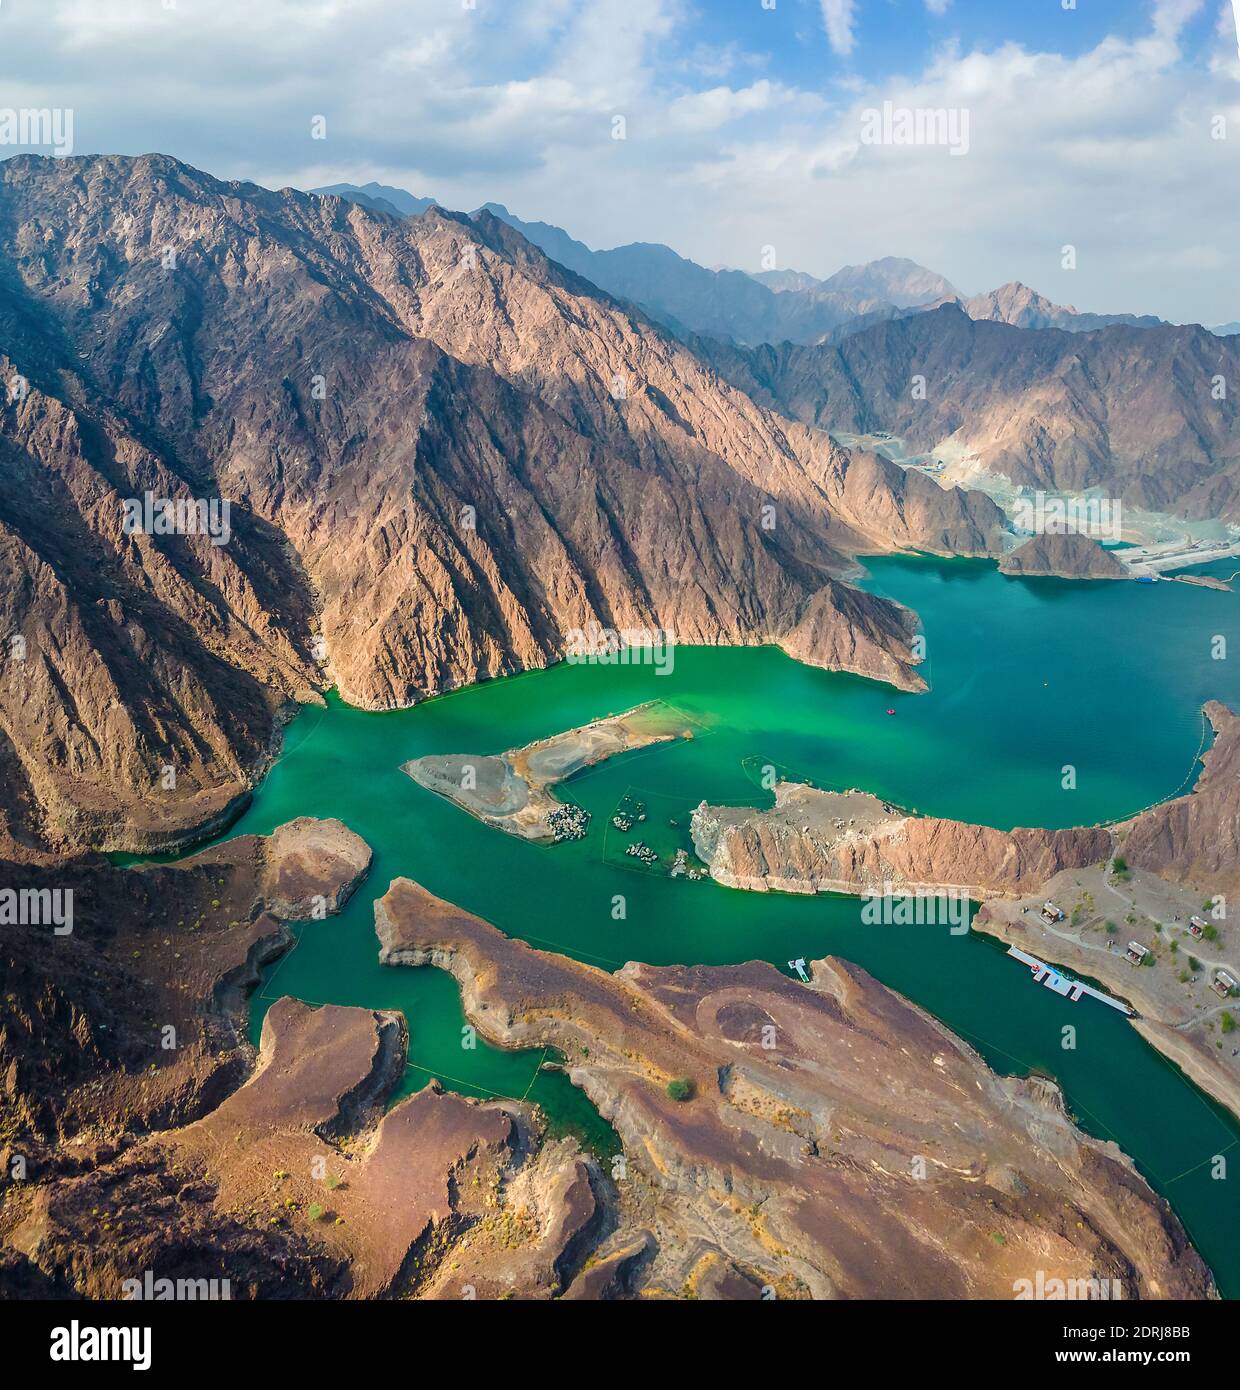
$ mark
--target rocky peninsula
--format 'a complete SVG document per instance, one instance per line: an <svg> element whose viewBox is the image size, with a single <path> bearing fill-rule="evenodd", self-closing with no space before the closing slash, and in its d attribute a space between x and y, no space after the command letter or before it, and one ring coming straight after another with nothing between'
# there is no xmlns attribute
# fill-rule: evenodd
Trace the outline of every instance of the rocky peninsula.
<svg viewBox="0 0 1240 1390"><path fill-rule="evenodd" d="M487 825L526 839L549 842L581 837L588 822L584 812L553 797L549 788L606 759L677 738L693 738L696 726L683 715L660 702L649 702L618 715L614 715L498 755L455 754L426 756L402 764L402 770L420 785L448 799Z"/></svg>
<svg viewBox="0 0 1240 1390"><path fill-rule="evenodd" d="M1240 718L1216 701L1204 708L1216 736L1193 791L1150 808L1123 823L1056 830L1020 828L1009 831L907 813L864 792L828 792L792 782L776 785L774 807L761 809L700 805L691 819L695 850L718 883L755 891L921 894L962 893L982 903L972 924L1047 961L1078 970L1136 1007L1135 1027L1215 1098L1240 1116L1240 1051L1226 1041L1227 1019L1239 1012L1217 975L1240 981L1240 957L1224 921L1213 921L1211 904L1237 889L1240 870ZM1147 968L1134 968L1126 952L1131 939L1145 948ZM1060 905L1064 922L1048 922L1039 913L1047 899ZM1203 923L1204 940L1193 937L1192 917Z"/></svg>
<svg viewBox="0 0 1240 1390"><path fill-rule="evenodd" d="M375 906L381 959L393 966L437 965L457 977L468 1018L490 1042L507 1047L551 1047L622 1138L625 1162L614 1181L616 1224L606 1251L644 1252L629 1277L641 1296L760 1296L765 1288L783 1297L1012 1297L1014 1283L1038 1268L1063 1278L1117 1278L1126 1297L1203 1297L1211 1280L1164 1201L1155 1196L1116 1147L1086 1138L1067 1118L1053 1082L997 1077L964 1042L924 1012L844 960L815 961L808 987L759 962L727 967L653 967L631 963L614 975L528 946L400 878Z"/></svg>

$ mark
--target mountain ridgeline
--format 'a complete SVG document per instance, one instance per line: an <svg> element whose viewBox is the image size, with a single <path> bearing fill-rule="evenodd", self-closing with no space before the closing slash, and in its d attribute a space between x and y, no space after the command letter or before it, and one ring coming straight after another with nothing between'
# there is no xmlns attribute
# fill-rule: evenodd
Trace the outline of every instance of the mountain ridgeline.
<svg viewBox="0 0 1240 1390"><path fill-rule="evenodd" d="M698 345L726 378L756 399L809 425L857 434L888 430L922 451L944 445L1019 485L1077 493L1098 487L1134 506L1192 517L1240 521L1239 338L1217 336L1200 327L1112 327L1078 334L974 320L952 303L935 310L875 326L838 344L809 347L788 343L748 350L701 340Z"/></svg>
<svg viewBox="0 0 1240 1390"><path fill-rule="evenodd" d="M45 159L22 155L0 164L0 367L0 547L7 573L0 595L0 760L5 772L0 816L9 846L31 855L85 844L134 849L169 844L230 815L270 755L284 706L334 684L348 701L373 709L397 707L473 681L560 660L568 631L587 627L665 629L683 643L778 643L799 659L915 687L914 614L848 585L858 553L914 548L945 554L994 553L1003 517L985 496L940 487L759 404L646 316L557 264L501 219L428 210L407 217L337 198L219 181L164 156ZM228 536L131 526L125 503L228 501Z"/></svg>

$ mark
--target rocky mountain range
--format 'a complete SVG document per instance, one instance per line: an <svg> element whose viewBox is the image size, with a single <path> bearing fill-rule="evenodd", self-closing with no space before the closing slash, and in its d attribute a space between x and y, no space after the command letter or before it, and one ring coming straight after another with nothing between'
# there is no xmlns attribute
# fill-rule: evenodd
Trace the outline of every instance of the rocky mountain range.
<svg viewBox="0 0 1240 1390"><path fill-rule="evenodd" d="M169 842L230 813L264 763L284 704L335 683L348 701L374 709L404 705L450 687L558 660L568 629L661 628L683 642L778 642L798 658L915 686L912 614L846 584L858 553L912 547L953 555L993 552L1002 516L985 496L948 490L760 406L639 312L559 266L499 218L428 211L409 219L339 199L219 181L164 156L49 159L21 155L0 165L0 334L6 390L0 405L0 540L13 576L0 592L0 735L6 836L28 852L85 843L125 849ZM127 526L127 504L230 506L229 537Z"/></svg>
<svg viewBox="0 0 1240 1390"><path fill-rule="evenodd" d="M787 344L745 350L703 341L698 344L725 376L755 399L811 425L854 435L890 431L918 451L945 447L953 457L975 456L981 466L1023 485L1074 493L1102 487L1131 505L1200 518L1240 519L1240 450L1235 383L1240 380L1240 345L1233 338L1218 338L1201 327L1109 328L1080 335L974 320L953 303L936 309L873 326L836 344L809 347Z"/></svg>
<svg viewBox="0 0 1240 1390"><path fill-rule="evenodd" d="M1116 325L1146 328L1165 326L1165 322L1155 316L1126 314L1106 315L1079 311L1075 307L1059 305L1019 282L1010 282L993 291L966 298L956 296L955 300L970 318L1004 323L1023 328L1056 328L1071 332L1085 332ZM939 302L951 302L950 296Z"/></svg>
<svg viewBox="0 0 1240 1390"><path fill-rule="evenodd" d="M545 253L498 215L405 210L379 185L362 202L218 181L165 157L45 160L25 155L0 164L0 547L13 580L0 589L0 762L6 771L0 815L5 840L29 854L87 843L123 849L166 844L233 814L274 746L283 707L336 683L347 700L372 708L396 707L458 685L560 659L564 632L589 626L664 629L683 642L778 642L799 659L915 686L912 614L847 585L857 554L905 548L964 555L997 553L1003 517L990 501L834 443L828 432L893 431L923 449L948 444L1018 483L1074 491L1103 486L1139 506L1232 518L1238 514L1235 403L1216 384L1238 380L1237 343L1194 328L1111 326L1088 335L975 321L953 303L872 325L835 344L741 348L708 338L681 339ZM127 528L126 502L230 503L229 539ZM850 292L932 293L908 262L840 282ZM754 293L778 301L792 294L740 276Z"/></svg>
<svg viewBox="0 0 1240 1390"><path fill-rule="evenodd" d="M943 276L907 258L887 256L864 264L846 266L823 280L799 270L770 270L751 273L701 266L662 244L636 243L595 251L553 223L524 221L496 202L480 208L514 227L552 259L613 294L639 305L646 313L681 336L704 335L747 346L788 341L805 345L835 342L877 323L954 303L973 319L1002 322L1025 328L1055 327L1069 332L1087 332L1108 326L1159 327L1166 322L1152 315L1090 313L1054 301L1017 281L970 297ZM343 183L317 188L314 192L339 196L398 216L419 214L435 203L394 187L373 182L361 186ZM1207 330L1220 337L1236 332L1236 324L1223 324ZM767 294L755 293L751 281L761 285Z"/></svg>

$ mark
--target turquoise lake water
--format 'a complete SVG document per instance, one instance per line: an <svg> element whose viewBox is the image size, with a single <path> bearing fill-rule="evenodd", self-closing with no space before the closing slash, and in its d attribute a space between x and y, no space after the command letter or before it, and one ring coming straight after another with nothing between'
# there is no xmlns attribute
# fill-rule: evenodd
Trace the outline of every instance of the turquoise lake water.
<svg viewBox="0 0 1240 1390"><path fill-rule="evenodd" d="M230 834L265 833L296 815L336 816L369 841L376 856L368 879L339 917L299 927L297 947L270 972L254 1001L255 1037L269 1001L281 995L404 1011L411 1032L406 1092L434 1077L469 1094L523 1096L541 1103L554 1123L607 1153L616 1138L564 1075L539 1069L541 1055L464 1048L457 985L442 971L379 967L372 904L396 875L406 875L518 937L611 970L628 961L711 963L844 955L934 1013L1002 1072L1054 1074L1083 1128L1118 1142L1173 1205L1229 1296L1240 1295L1240 1190L1209 1175L1215 1154L1240 1160L1240 1126L1141 1040L1121 1016L1102 1006L1069 1003L1034 985L996 942L974 933L953 937L944 928L865 926L856 899L742 893L635 867L607 822L625 795L643 800L650 819L641 833L666 855L686 840L689 811L700 801L763 805L762 767L833 788L862 787L908 808L1002 826L1080 824L1122 817L1187 786L1203 745L1202 703L1214 697L1240 705L1235 661L1214 659L1218 636L1240 639L1238 596L1169 581L1149 586L1002 577L991 562L888 558L871 561L869 587L914 607L924 621L930 693L908 696L867 680L804 668L774 649L678 649L674 672L564 665L470 688L399 713L365 714L331 696L325 708L307 708L289 728L281 757ZM651 699L664 699L698 723L696 738L616 758L575 778L560 791L592 812L591 832L582 842L538 847L485 827L398 772L403 760L433 752L498 752ZM1078 1028L1075 1052L1060 1048L1066 1021ZM625 895L627 920L612 920L612 897ZM1075 790L1064 790L1063 768L1075 768Z"/></svg>

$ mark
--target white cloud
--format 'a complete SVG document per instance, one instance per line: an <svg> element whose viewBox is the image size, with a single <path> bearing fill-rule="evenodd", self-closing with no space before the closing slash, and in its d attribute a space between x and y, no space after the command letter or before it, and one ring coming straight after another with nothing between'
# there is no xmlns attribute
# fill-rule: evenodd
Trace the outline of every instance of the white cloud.
<svg viewBox="0 0 1240 1390"><path fill-rule="evenodd" d="M763 78L745 88L737 90L722 86L682 96L673 100L667 110L668 124L685 130L700 131L713 130L750 114L766 111L797 99L797 92Z"/></svg>
<svg viewBox="0 0 1240 1390"><path fill-rule="evenodd" d="M820 0L823 22L831 48L836 53L846 57L852 52L855 44L854 26L856 18L855 0Z"/></svg>
<svg viewBox="0 0 1240 1390"><path fill-rule="evenodd" d="M1184 26L1202 10L1205 0L1156 0L1154 7L1154 29L1157 34L1174 39L1178 37Z"/></svg>
<svg viewBox="0 0 1240 1390"><path fill-rule="evenodd" d="M951 0L925 0L925 6L928 12L935 16L942 16L946 14L951 4Z"/></svg>
<svg viewBox="0 0 1240 1390"><path fill-rule="evenodd" d="M464 209L499 200L525 219L554 221L593 246L660 240L703 263L756 268L762 246L774 245L780 264L826 275L843 264L887 254L913 255L974 292L1016 278L1081 309L1152 312L1213 322L1240 317L1240 167L1240 74L1234 30L1216 27L1201 58L1184 56L1185 29L1202 0L1160 0L1138 38L1111 37L1072 57L1007 43L997 48L939 47L919 69L878 83L857 63L828 86L796 87L775 52L761 70L702 5L686 0L510 0L466 10L456 3L410 4L408 0L218 0L166 10L150 0L43 0L39 7L3 5L0 83L5 105L72 106L77 153L166 151L223 177L249 178L272 187L377 179ZM888 101L910 107L968 108L971 151L957 158L938 148L861 145L860 112ZM838 26L832 43L854 45L856 4L829 5ZM1060 270L1060 246L1078 246L1078 271ZM328 139L310 140L310 118L326 115ZM610 138L615 114L626 116L627 140ZM1215 117L1226 117L1228 139L1210 138ZM1209 0L1211 9L1231 22L1230 0Z"/></svg>

